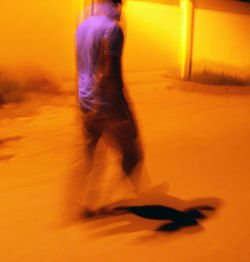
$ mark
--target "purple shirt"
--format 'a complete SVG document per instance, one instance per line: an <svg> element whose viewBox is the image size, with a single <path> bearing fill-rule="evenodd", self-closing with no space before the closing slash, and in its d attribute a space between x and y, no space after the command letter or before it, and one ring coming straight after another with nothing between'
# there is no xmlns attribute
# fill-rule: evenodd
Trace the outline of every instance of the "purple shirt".
<svg viewBox="0 0 250 262"><path fill-rule="evenodd" d="M122 31L115 19L117 19L119 14L117 8L111 3L105 3L103 4L98 4L96 8L96 13L81 23L77 29L76 35L77 45L77 56L78 78L79 106L84 110L90 110L96 108L102 101L102 92L99 90L98 81L99 76L103 73L104 65L103 55L110 55L121 56L124 35ZM102 50L102 44L105 40L104 50Z"/></svg>

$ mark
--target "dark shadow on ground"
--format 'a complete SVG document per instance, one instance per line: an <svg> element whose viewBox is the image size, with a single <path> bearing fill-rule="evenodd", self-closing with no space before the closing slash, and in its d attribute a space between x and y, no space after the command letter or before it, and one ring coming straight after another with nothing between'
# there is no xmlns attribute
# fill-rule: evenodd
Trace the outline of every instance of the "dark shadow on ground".
<svg viewBox="0 0 250 262"><path fill-rule="evenodd" d="M14 136L12 137L8 137L0 139L0 148L5 146L6 144L10 142L22 140L21 139L24 137L20 136ZM7 155L0 155L0 161L7 161L11 159L16 155L13 154L9 154Z"/></svg>
<svg viewBox="0 0 250 262"><path fill-rule="evenodd" d="M0 139L0 146L4 145L9 142L21 140L23 137L19 136L12 136L14 137L9 137Z"/></svg>
<svg viewBox="0 0 250 262"><path fill-rule="evenodd" d="M198 93L210 95L236 96L234 95L241 96L249 96L250 94L250 85L235 85L217 84L202 83L199 81L195 81L189 80L191 81L182 81L182 82L181 86L178 81L174 81L167 85L166 84L166 89L174 90L178 90L186 92Z"/></svg>
<svg viewBox="0 0 250 262"><path fill-rule="evenodd" d="M0 155L0 161L7 161L13 158L15 155Z"/></svg>
<svg viewBox="0 0 250 262"><path fill-rule="evenodd" d="M71 90L74 83L69 81L66 83L56 78L46 71L33 65L19 66L13 67L15 68L4 67L0 65L0 119L14 119L20 117L30 117L39 113L39 107L46 105L60 106L65 105L75 105L75 100L74 93L67 90Z"/></svg>
<svg viewBox="0 0 250 262"><path fill-rule="evenodd" d="M210 70L205 70L202 72L194 72L192 75L191 80L198 83L204 84L222 86L220 85L229 86L246 86L250 85L250 79L246 77L245 79L241 78L231 74L222 72L214 72Z"/></svg>
<svg viewBox="0 0 250 262"><path fill-rule="evenodd" d="M60 88L56 82L50 74L39 68L32 67L24 68L26 67L17 68L12 72L10 68L6 68L0 67L0 106L9 103L19 103L26 100L29 95L33 93L40 94L46 94L57 95L61 93Z"/></svg>
<svg viewBox="0 0 250 262"><path fill-rule="evenodd" d="M22 140L20 139L24 138L20 136L14 136L12 137L8 137L0 139L0 148L5 146L6 144L10 142ZM13 158L14 157L16 156L13 154L8 154L6 155L0 155L0 161L7 161Z"/></svg>
<svg viewBox="0 0 250 262"><path fill-rule="evenodd" d="M193 233L201 230L200 220L208 218L215 214L215 212L221 204L221 201L217 198L208 198L194 199L190 201L185 201L181 199L160 193L154 192L150 192L139 195L138 198L124 201L124 203L118 202L95 211L85 211L82 215L83 221L87 222L89 227L96 232L96 237L101 237L124 233L130 233L144 231L150 231L150 239L160 233L172 233L180 230L184 228L189 228L188 233Z"/></svg>

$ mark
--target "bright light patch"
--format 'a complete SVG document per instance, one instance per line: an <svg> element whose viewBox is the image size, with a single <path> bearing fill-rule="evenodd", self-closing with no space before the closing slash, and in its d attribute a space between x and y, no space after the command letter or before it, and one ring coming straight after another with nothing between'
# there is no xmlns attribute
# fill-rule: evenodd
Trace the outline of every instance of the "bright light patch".
<svg viewBox="0 0 250 262"><path fill-rule="evenodd" d="M131 1L127 1L123 8L124 32L125 30L126 39L124 56L125 62L125 67L131 70L141 71L158 70L164 70L168 71L172 74L179 76L180 72L179 71L181 64L182 40L182 11L179 6L170 6L165 4Z"/></svg>
<svg viewBox="0 0 250 262"><path fill-rule="evenodd" d="M181 74L182 78L186 79L189 78L190 74L191 59L192 31L192 23L193 9L193 5L192 0L181 0L181 7L183 10L183 28L182 47L182 65Z"/></svg>

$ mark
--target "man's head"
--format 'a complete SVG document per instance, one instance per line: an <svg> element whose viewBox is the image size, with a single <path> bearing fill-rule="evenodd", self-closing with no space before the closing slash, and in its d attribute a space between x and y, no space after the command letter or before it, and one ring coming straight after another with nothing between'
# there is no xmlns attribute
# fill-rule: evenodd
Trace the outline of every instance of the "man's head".
<svg viewBox="0 0 250 262"><path fill-rule="evenodd" d="M122 0L111 0L116 6L118 9L121 16L122 8ZM117 20L120 20L120 16L119 19Z"/></svg>
<svg viewBox="0 0 250 262"><path fill-rule="evenodd" d="M106 16L114 20L120 20L122 8L122 0L98 0L95 2L94 15L99 16Z"/></svg>
<svg viewBox="0 0 250 262"><path fill-rule="evenodd" d="M110 0L117 5L122 5L122 0Z"/></svg>

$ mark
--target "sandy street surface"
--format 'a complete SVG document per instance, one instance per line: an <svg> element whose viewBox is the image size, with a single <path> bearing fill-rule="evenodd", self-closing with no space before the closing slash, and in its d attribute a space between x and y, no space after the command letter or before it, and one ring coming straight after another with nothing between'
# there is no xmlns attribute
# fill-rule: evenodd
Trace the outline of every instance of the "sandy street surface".
<svg viewBox="0 0 250 262"><path fill-rule="evenodd" d="M168 262L250 262L249 243L250 214L249 210L250 138L250 87L220 86L212 86L166 79L157 74L140 74L127 75L127 86L138 122L145 154L144 172L148 174L155 189L142 194L140 204L161 204L179 209L199 205L212 205L215 211L206 211L207 218L199 221L199 225L183 228L175 232L158 232L154 230L165 221L146 219L130 214L87 221L65 222L67 211L64 204L67 186L70 181L69 175L80 155L81 145L80 133L76 115L74 91L53 97L34 97L22 103L6 105L0 110L0 231L0 262ZM101 185L107 188L111 187L117 170L112 152L108 151L104 173L105 181ZM130 198L132 194L128 186L122 186L107 192L106 196L114 193L116 199ZM73 90L73 85L69 82L64 89Z"/></svg>

